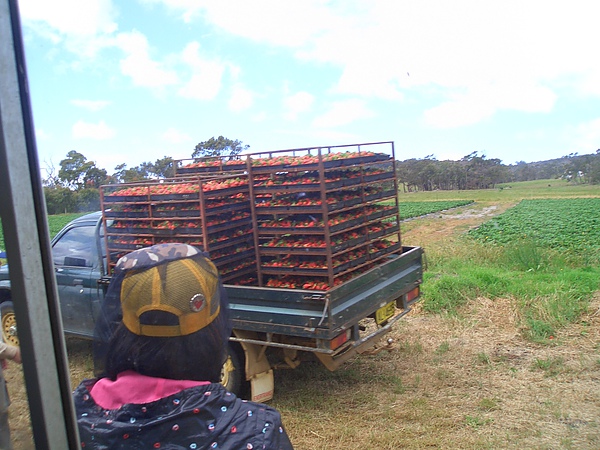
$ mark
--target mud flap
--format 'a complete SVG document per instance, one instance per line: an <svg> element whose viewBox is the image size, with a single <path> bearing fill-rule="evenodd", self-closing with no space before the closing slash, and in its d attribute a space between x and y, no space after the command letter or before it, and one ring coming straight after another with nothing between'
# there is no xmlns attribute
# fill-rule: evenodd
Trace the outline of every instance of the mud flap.
<svg viewBox="0 0 600 450"><path fill-rule="evenodd" d="M273 370L265 354L266 346L244 342L244 339L250 339L257 340L257 336L255 332L243 330L233 330L234 335L239 339L245 354L245 372L246 380L250 382L251 386L251 400L257 402L265 402L273 398L274 390L274 379Z"/></svg>
<svg viewBox="0 0 600 450"><path fill-rule="evenodd" d="M274 394L274 379L273 370L271 369L266 372L259 373L254 375L250 380L251 384L251 401L263 403L272 399Z"/></svg>

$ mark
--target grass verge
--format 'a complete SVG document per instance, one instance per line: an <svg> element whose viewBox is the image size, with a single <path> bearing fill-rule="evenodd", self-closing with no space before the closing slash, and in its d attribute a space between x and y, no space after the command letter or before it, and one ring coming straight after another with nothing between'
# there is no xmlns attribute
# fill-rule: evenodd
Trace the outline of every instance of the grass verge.
<svg viewBox="0 0 600 450"><path fill-rule="evenodd" d="M490 299L505 298L517 299L521 332L534 342L547 342L553 338L557 329L578 320L587 307L594 292L599 289L600 269L596 266L580 265L575 258L565 259L559 252L522 243L500 247L488 246L462 238L452 253L428 254L428 266L424 276L423 297L422 303L424 310L430 313L443 314L460 317L464 306L473 299L483 296Z"/></svg>

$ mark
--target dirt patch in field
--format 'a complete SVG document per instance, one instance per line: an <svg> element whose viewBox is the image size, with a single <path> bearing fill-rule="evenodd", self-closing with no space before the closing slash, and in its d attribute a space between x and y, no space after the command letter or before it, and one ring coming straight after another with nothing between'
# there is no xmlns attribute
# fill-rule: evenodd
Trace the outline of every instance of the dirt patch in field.
<svg viewBox="0 0 600 450"><path fill-rule="evenodd" d="M439 216L440 218L451 219L462 219L481 218L495 215L499 209L498 205L492 205L490 206L486 206L480 209L470 208L465 209L460 211L455 214L452 212L442 212Z"/></svg>
<svg viewBox="0 0 600 450"><path fill-rule="evenodd" d="M404 221L402 224L403 242L406 245L411 245L420 246L426 249L429 247L447 239L448 237L463 233L482 224L482 223L514 206L514 203L504 203L496 204L476 203L469 205L438 213L430 214L417 220Z"/></svg>

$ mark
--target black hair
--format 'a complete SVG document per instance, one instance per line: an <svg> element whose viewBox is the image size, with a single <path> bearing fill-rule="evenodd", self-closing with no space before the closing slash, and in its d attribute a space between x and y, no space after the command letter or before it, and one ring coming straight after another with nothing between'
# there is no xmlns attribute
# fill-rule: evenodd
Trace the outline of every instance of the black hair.
<svg viewBox="0 0 600 450"><path fill-rule="evenodd" d="M122 322L122 314L120 304L120 288L125 272L119 272L113 279L104 299L102 312L96 321L94 344L94 376L99 377L109 377L115 381L118 374L127 370L132 370L144 375L163 378L216 382L220 381L222 367L227 358L228 341L232 331L227 294L219 279L220 313L207 327L189 335L174 337L151 337L137 335L128 330Z"/></svg>
<svg viewBox="0 0 600 450"><path fill-rule="evenodd" d="M105 356L104 369L104 374L114 380L120 372L130 370L148 376L172 379L219 382L221 377L221 370L227 356L228 340L230 334L229 315L225 303L221 305L221 312L208 326L194 333L188 335L175 337L156 337L140 336L131 332L121 323L117 328L109 341Z"/></svg>

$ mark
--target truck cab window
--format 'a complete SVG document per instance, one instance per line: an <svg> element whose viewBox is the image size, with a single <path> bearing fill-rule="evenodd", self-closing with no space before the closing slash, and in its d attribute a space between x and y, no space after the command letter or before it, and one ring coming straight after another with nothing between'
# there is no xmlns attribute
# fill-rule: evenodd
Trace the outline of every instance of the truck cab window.
<svg viewBox="0 0 600 450"><path fill-rule="evenodd" d="M68 266L92 267L97 264L98 257L96 247L89 244L95 241L95 226L83 226L69 229L54 245L52 251L54 265Z"/></svg>

